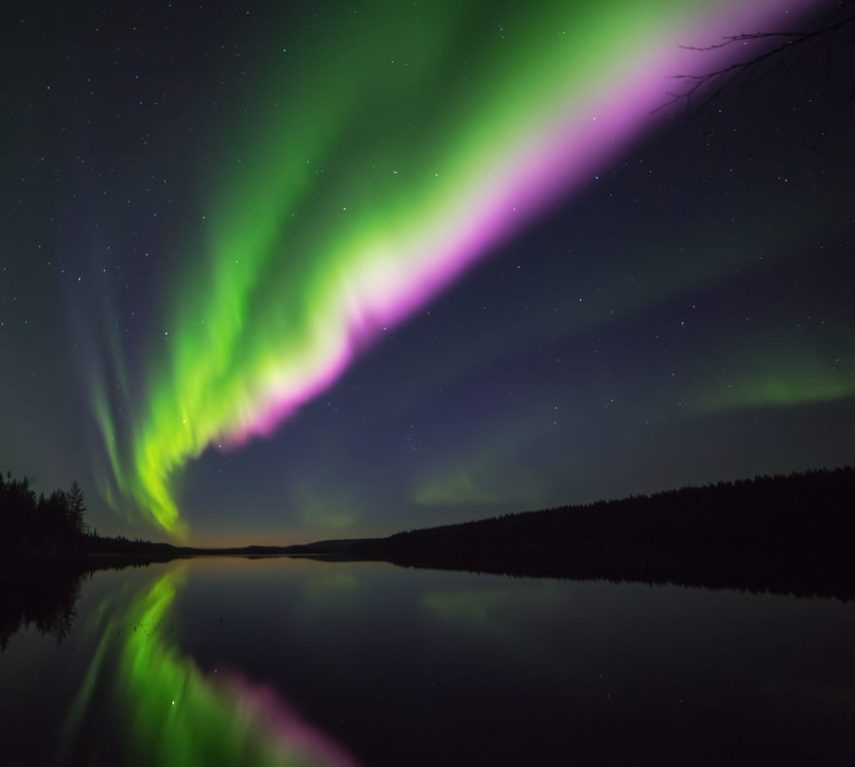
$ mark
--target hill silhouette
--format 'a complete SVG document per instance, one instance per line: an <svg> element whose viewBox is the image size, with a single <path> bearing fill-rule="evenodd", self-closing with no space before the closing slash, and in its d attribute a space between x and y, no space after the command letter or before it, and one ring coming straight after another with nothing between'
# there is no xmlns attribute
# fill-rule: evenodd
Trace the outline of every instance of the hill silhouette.
<svg viewBox="0 0 855 767"><path fill-rule="evenodd" d="M384 560L401 565L527 576L650 582L850 598L855 598L855 468L849 467L713 484L615 500L514 514L466 523L402 532L387 538L353 543L352 556Z"/></svg>
<svg viewBox="0 0 855 767"><path fill-rule="evenodd" d="M101 537L85 528L85 500L76 482L70 490L37 495L27 481L0 476L0 561L5 571L0 576L7 585L21 573L12 567L37 560L46 573L42 581L34 580L33 593L57 592L56 584L95 569L205 555L257 557L290 555L336 560L383 560L400 566L460 570L519 576L630 581L835 597L847 600L855 596L855 467L844 467L707 485L595 503L519 513L453 525L406 531L384 538L321 541L305 545L198 548L149 541ZM1 600L13 605L11 589Z"/></svg>

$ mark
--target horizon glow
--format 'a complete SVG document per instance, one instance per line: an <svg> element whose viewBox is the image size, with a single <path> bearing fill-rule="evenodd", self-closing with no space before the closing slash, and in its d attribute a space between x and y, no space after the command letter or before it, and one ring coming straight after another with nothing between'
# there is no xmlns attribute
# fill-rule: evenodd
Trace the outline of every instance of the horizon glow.
<svg viewBox="0 0 855 767"><path fill-rule="evenodd" d="M785 0L613 0L541 3L535 10L503 6L503 22L474 47L479 66L448 75L452 42L466 30L460 3L439 3L411 18L391 20L393 4L318 35L301 55L306 74L297 81L280 72L271 74L270 94L282 94L274 109L262 98L247 127L235 131L239 158L222 157L206 207L204 257L193 258L175 282L166 339L147 359L141 397L123 396L133 404L126 436L118 427L103 384L93 386L93 402L109 467L102 488L113 507L132 506L152 523L175 538L186 535L173 484L182 467L210 447L229 448L272 432L302 406L335 383L358 355L566 195L596 180L596 174L667 114L653 111L667 101L674 75L707 72L746 49L737 47L702 53L680 49L680 45L708 46L728 34L792 18ZM371 43L395 35L401 58L387 59Z"/></svg>

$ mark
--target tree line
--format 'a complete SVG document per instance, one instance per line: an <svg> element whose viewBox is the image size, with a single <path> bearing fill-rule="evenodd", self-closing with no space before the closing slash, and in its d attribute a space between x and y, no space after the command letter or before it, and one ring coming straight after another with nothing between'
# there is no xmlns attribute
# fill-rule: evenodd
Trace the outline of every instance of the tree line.
<svg viewBox="0 0 855 767"><path fill-rule="evenodd" d="M519 513L453 525L402 532L387 538L353 544L354 553L409 566L444 568L527 576L580 579L597 578L771 591L804 595L819 594L855 599L855 468L847 467L719 483L595 503Z"/></svg>
<svg viewBox="0 0 855 767"><path fill-rule="evenodd" d="M4 476L0 472L0 554L6 557L24 557L37 553L43 557L74 553L84 549L89 532L85 522L86 502L81 486L75 480L67 490L56 489L48 493L36 492L28 478L16 479L9 472Z"/></svg>

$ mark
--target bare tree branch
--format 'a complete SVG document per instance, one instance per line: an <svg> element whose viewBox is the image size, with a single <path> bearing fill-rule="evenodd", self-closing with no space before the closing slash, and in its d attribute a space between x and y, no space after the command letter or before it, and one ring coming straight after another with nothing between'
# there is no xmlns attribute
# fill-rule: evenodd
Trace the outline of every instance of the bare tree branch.
<svg viewBox="0 0 855 767"><path fill-rule="evenodd" d="M679 102L684 102L688 111L700 93L705 93L707 102L715 101L735 76L745 77L749 81L782 65L797 52L801 54L793 66L797 66L823 46L826 51L826 78L831 76L834 40L843 30L855 28L855 13L848 13L832 23L812 31L742 33L724 37L721 42L705 46L679 46L685 50L703 52L715 51L741 43L770 42L774 44L749 58L700 74L679 74L671 77L684 84L685 88L667 93L669 99L650 113L656 113Z"/></svg>

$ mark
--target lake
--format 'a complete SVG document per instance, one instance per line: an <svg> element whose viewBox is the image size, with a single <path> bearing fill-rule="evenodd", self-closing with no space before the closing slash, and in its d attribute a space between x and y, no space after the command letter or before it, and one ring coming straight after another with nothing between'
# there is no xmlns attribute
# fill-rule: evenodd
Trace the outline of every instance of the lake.
<svg viewBox="0 0 855 767"><path fill-rule="evenodd" d="M202 558L94 573L83 581L70 625L44 633L32 624L11 635L0 658L0 764L180 765L324 765L855 764L855 603L671 586L520 578L400 568L382 563L339 563L289 559Z"/></svg>

